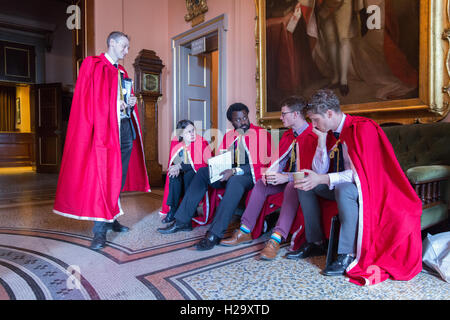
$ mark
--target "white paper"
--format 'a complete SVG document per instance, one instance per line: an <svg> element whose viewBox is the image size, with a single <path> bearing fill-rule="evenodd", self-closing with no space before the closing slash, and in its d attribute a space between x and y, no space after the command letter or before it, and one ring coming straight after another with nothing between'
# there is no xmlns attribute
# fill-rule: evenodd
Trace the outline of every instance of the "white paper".
<svg viewBox="0 0 450 320"><path fill-rule="evenodd" d="M132 83L133 85L132 79L126 78L125 78L123 82L124 95L125 103L128 104L128 100L132 92Z"/></svg>
<svg viewBox="0 0 450 320"><path fill-rule="evenodd" d="M232 155L231 151L228 151L224 153L214 157L208 159L208 163L210 178L211 183L213 183L219 180L223 177L221 174L224 171L232 168Z"/></svg>

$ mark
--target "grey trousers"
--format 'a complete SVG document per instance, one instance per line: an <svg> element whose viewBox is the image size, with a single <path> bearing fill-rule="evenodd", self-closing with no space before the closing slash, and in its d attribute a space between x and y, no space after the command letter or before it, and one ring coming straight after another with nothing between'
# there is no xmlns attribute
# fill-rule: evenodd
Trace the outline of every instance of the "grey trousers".
<svg viewBox="0 0 450 320"><path fill-rule="evenodd" d="M356 251L356 244L358 221L358 191L355 183L342 183L335 186L334 190L329 190L328 185L319 185L312 190L308 191L297 190L299 200L304 217L306 242L319 242L325 238L322 228L321 217L321 211L318 196L330 200L334 200L337 202L339 218L341 224L339 236L338 254L354 254Z"/></svg>

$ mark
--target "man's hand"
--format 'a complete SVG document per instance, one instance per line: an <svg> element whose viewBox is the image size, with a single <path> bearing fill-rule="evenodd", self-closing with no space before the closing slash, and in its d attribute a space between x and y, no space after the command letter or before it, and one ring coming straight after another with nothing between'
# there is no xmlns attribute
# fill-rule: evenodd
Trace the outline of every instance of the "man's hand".
<svg viewBox="0 0 450 320"><path fill-rule="evenodd" d="M177 165L173 165L168 168L168 174L170 178L175 177L177 177L179 174L181 169L181 165L179 164Z"/></svg>
<svg viewBox="0 0 450 320"><path fill-rule="evenodd" d="M308 170L304 169L306 170L301 170L301 171L306 173L305 178L295 181L294 185L294 189L295 188L305 191L308 191L314 189L317 185L322 184L330 185L329 184L329 178L328 174L324 174L320 175L315 172L311 170Z"/></svg>
<svg viewBox="0 0 450 320"><path fill-rule="evenodd" d="M266 176L266 180L268 184L275 185L286 183L289 181L289 177L287 174L277 173L273 173L271 174Z"/></svg>
<svg viewBox="0 0 450 320"><path fill-rule="evenodd" d="M126 101L121 100L120 103L120 111L123 112L124 112L127 106L128 105L124 102Z"/></svg>
<svg viewBox="0 0 450 320"><path fill-rule="evenodd" d="M266 174L263 174L261 177L261 179L264 185L268 185L267 184Z"/></svg>
<svg viewBox="0 0 450 320"><path fill-rule="evenodd" d="M220 181L223 182L228 181L231 176L233 176L233 171L232 169L228 169L222 172L221 173L222 177Z"/></svg>

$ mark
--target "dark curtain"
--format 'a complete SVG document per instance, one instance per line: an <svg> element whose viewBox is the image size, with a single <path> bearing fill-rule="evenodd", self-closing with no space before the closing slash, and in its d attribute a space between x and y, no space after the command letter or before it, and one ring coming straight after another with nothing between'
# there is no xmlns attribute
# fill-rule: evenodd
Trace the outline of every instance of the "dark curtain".
<svg viewBox="0 0 450 320"><path fill-rule="evenodd" d="M15 121L16 105L16 88L14 87L0 86L0 131L15 131L15 125L16 119Z"/></svg>

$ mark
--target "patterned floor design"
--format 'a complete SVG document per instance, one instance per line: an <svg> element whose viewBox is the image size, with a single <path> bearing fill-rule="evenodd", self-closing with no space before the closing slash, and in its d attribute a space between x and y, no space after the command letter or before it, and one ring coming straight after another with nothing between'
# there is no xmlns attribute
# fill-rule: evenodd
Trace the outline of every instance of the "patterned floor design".
<svg viewBox="0 0 450 320"><path fill-rule="evenodd" d="M192 246L206 231L208 227L199 227L192 231L163 236L155 231L161 224L158 210L161 204L162 190L156 190L149 194L132 193L123 197L122 205L126 213L120 220L123 224L131 227L131 231L124 234L108 233L107 246L104 250L97 252L90 249L92 223L65 218L51 213L52 203L33 202L4 204L0 209L0 300L189 300L398 300L450 300L450 285L439 278L423 272L409 282L387 281L372 287L360 287L350 283L343 277L324 277L319 274L324 265L324 257L295 261L284 259L287 247L283 247L275 261L269 262L258 260L258 254L267 239L267 234L249 244L234 248L218 246L207 252L194 251Z"/></svg>

